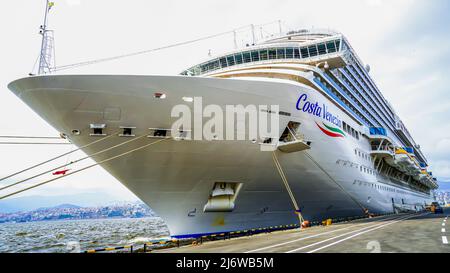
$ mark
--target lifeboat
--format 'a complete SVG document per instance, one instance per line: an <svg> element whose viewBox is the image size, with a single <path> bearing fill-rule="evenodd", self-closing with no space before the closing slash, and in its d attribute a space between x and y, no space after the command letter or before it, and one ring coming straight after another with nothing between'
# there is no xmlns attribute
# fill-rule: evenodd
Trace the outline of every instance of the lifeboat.
<svg viewBox="0 0 450 273"><path fill-rule="evenodd" d="M385 162L392 167L396 168L400 170L401 170L401 167L395 159L395 155L394 155L390 157L387 157L385 158Z"/></svg>
<svg viewBox="0 0 450 273"><path fill-rule="evenodd" d="M413 177L414 180L421 182L424 177L425 175L426 177L426 175L422 173L422 169L419 169L418 172L414 172ZM426 171L425 172L426 174Z"/></svg>
<svg viewBox="0 0 450 273"><path fill-rule="evenodd" d="M407 151L401 148L397 148L395 152L395 156L394 160L397 165L398 165L400 170L406 173L409 173L412 168L414 167L414 163L409 154Z"/></svg>
<svg viewBox="0 0 450 273"><path fill-rule="evenodd" d="M439 188L438 187L438 186L436 178L433 177L431 172L427 172L427 170L422 168L420 174L419 173L420 181L421 183L433 189Z"/></svg>
<svg viewBox="0 0 450 273"><path fill-rule="evenodd" d="M410 154L410 156L412 159L414 164L411 170L411 175L414 176L418 176L421 172L421 167L415 156L416 155Z"/></svg>
<svg viewBox="0 0 450 273"><path fill-rule="evenodd" d="M419 176L419 180L424 183L425 182L427 181L428 174L426 170L427 169L422 169L419 175L417 176Z"/></svg>

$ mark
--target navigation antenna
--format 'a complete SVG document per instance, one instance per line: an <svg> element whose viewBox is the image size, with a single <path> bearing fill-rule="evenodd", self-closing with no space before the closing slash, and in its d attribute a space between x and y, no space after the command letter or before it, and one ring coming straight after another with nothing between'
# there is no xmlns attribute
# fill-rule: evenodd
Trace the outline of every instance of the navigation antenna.
<svg viewBox="0 0 450 273"><path fill-rule="evenodd" d="M42 36L41 48L39 56L39 60L38 75L50 73L54 70L56 64L55 59L54 34L52 30L47 29L48 23L48 14L53 6L54 6L54 2L50 2L49 0L46 0L45 13L44 17L44 21L40 28L39 34Z"/></svg>

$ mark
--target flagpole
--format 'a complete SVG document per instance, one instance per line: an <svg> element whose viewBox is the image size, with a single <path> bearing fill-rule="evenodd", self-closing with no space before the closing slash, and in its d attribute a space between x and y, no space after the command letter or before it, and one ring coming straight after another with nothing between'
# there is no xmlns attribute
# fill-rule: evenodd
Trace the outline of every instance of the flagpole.
<svg viewBox="0 0 450 273"><path fill-rule="evenodd" d="M47 26L47 19L49 8L49 0L46 0L45 11L44 20L43 25L39 28L41 29L39 33L42 35L41 47L40 54L39 66L38 71L38 75L42 74L44 71L43 67L43 63L46 62L45 57L45 51L44 47L45 43L45 34Z"/></svg>

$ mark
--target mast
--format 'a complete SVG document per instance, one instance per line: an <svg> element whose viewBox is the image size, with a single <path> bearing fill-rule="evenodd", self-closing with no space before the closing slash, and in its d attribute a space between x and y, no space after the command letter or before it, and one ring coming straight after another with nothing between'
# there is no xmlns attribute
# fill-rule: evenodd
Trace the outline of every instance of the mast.
<svg viewBox="0 0 450 273"><path fill-rule="evenodd" d="M55 66L54 61L54 44L53 31L47 29L48 19L48 14L50 10L54 3L47 0L46 1L43 25L42 23L39 33L42 37L40 53L39 60L38 75L50 73Z"/></svg>

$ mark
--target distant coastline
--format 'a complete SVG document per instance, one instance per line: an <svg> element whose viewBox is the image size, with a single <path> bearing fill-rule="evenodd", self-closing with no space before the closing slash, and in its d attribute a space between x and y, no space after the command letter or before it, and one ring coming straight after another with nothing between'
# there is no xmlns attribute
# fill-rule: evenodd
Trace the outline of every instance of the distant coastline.
<svg viewBox="0 0 450 273"><path fill-rule="evenodd" d="M19 223L45 221L66 220L102 219L115 218L137 218L152 217L156 215L149 207L141 203L124 203L126 204L108 205L104 206L86 207L70 204L63 204L48 208L42 208L30 211L9 213L0 213L0 223Z"/></svg>

